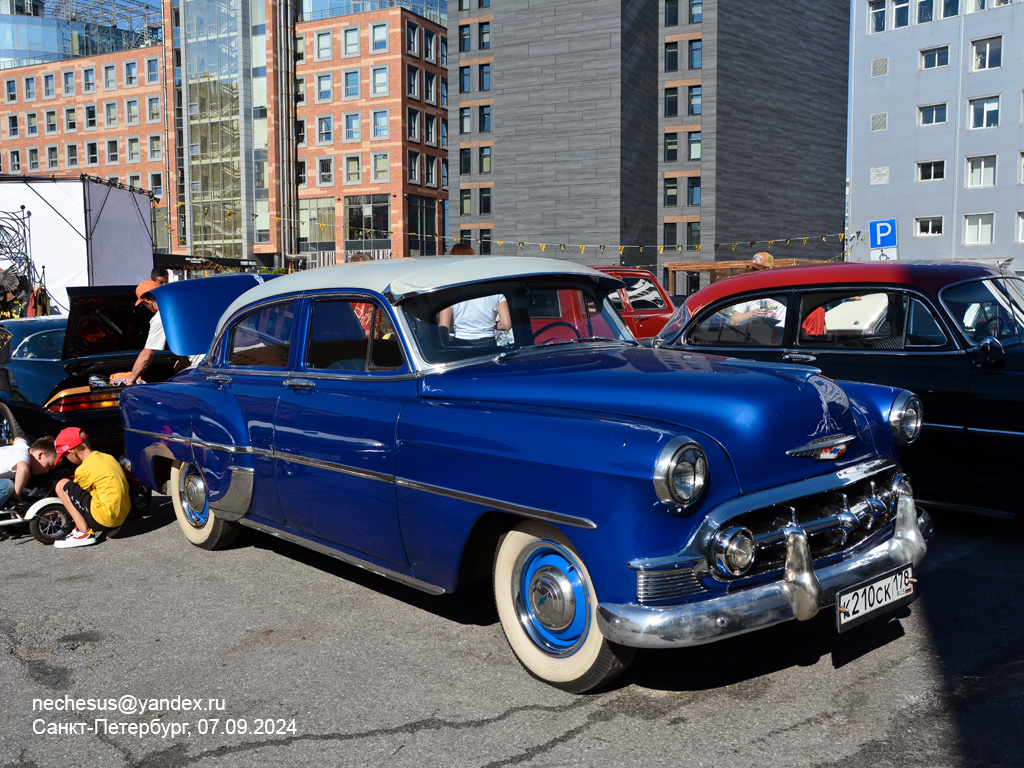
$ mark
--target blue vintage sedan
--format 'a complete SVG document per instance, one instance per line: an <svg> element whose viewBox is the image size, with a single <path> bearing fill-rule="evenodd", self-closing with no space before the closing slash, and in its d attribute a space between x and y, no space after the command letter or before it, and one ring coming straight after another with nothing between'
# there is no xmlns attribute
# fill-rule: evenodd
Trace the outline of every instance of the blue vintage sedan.
<svg viewBox="0 0 1024 768"><path fill-rule="evenodd" d="M191 281L156 289L169 341L179 355L205 351L203 362L166 382L126 389L121 399L127 457L137 478L172 497L179 526L189 541L208 550L227 545L242 525L275 535L438 595L484 574L492 579L500 621L513 652L533 676L578 693L606 684L625 668L636 650L702 644L832 609L840 632L915 598L915 569L926 553L929 521L915 506L910 483L897 464L898 447L917 438L921 406L908 391L866 384L839 385L810 369L639 347L606 297L622 284L605 273L560 261L526 258L400 260L351 264L288 275L250 289L230 304L214 327L202 327L226 303L224 282ZM446 310L476 299L507 309L511 328L473 337Z"/></svg>

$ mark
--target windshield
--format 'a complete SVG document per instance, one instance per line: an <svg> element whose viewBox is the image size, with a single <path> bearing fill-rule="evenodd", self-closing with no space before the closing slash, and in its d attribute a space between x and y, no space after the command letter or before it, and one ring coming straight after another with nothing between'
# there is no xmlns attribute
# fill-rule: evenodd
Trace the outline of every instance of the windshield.
<svg viewBox="0 0 1024 768"><path fill-rule="evenodd" d="M952 318L971 341L979 343L986 337L998 338L1003 344L1020 342L1020 331L1024 323L1024 282L1017 278L972 281L945 289L940 296Z"/></svg>
<svg viewBox="0 0 1024 768"><path fill-rule="evenodd" d="M517 278L462 286L413 297L401 304L422 358L429 364L444 364L494 356L498 354L558 345L600 340L634 344L635 340L595 282L559 276Z"/></svg>

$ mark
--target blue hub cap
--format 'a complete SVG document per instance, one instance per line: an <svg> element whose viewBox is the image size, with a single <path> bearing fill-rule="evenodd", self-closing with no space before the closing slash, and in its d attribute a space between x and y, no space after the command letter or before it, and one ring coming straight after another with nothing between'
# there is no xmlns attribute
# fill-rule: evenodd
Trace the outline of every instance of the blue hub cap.
<svg viewBox="0 0 1024 768"><path fill-rule="evenodd" d="M179 484L179 498L184 516L193 527L200 528L206 524L209 518L209 507L207 501L205 483L199 470L193 464L187 464L182 468Z"/></svg>
<svg viewBox="0 0 1024 768"><path fill-rule="evenodd" d="M578 650L586 638L589 626L590 604L588 589L574 555L562 546L550 541L538 541L525 548L517 559L513 573L513 597L521 624L534 643L544 651L554 656L567 656Z"/></svg>

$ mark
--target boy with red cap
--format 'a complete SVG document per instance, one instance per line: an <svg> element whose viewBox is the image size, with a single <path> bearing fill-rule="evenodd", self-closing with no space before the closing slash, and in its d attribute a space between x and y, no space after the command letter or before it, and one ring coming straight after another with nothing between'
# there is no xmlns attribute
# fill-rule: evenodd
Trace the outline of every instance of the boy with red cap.
<svg viewBox="0 0 1024 768"><path fill-rule="evenodd" d="M77 467L73 479L65 478L57 482L56 493L77 525L66 537L55 542L55 548L69 548L96 544L96 534L121 527L130 509L130 498L127 480L121 467L113 456L90 449L85 432L78 428L70 427L62 430L55 441L57 463L65 456Z"/></svg>

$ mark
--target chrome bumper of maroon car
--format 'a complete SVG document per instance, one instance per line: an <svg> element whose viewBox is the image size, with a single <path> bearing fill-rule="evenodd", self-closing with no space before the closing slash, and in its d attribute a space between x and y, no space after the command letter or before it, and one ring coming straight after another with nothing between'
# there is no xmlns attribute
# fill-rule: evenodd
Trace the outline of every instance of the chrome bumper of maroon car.
<svg viewBox="0 0 1024 768"><path fill-rule="evenodd" d="M814 571L805 537L796 534L788 541L786 566L783 576L776 581L718 597L675 606L652 606L602 603L598 607L598 627L607 640L626 646L649 648L681 647L712 642L794 619L807 620L816 615L821 608L834 603L837 592L882 574L897 566L921 563L928 549L923 533L930 525L927 513L917 510L912 497L904 496L899 502L892 538L858 555Z"/></svg>

